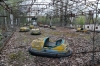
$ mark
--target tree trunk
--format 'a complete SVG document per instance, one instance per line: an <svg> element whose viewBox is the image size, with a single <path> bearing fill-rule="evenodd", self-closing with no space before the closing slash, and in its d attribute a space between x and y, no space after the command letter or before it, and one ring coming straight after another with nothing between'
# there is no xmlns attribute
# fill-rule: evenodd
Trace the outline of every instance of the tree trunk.
<svg viewBox="0 0 100 66"><path fill-rule="evenodd" d="M60 13L60 26L63 26L63 15L64 17L63 12L63 2L61 0L61 4Z"/></svg>

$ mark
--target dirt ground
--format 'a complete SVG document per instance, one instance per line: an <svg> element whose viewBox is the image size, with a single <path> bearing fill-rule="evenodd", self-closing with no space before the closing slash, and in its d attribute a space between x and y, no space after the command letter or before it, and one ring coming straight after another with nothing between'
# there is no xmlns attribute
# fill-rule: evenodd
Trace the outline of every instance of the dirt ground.
<svg viewBox="0 0 100 66"><path fill-rule="evenodd" d="M42 33L41 35L30 35L30 32L19 32L19 30L16 30L16 31L13 36L7 44L2 52L1 51L0 58L0 66L91 66L92 58L92 53L90 52L88 51L92 51L92 41L91 37L92 39L91 33L87 34L88 33L76 32L75 29L71 29L62 27L57 27L56 30L53 30L49 28L46 28L40 27L40 29ZM60 58L50 58L42 57L34 56L29 54L28 49L30 47L32 40L39 38L41 38L42 37L51 37L50 39L51 41L55 41L56 39L61 38L66 39L64 40L68 41L70 47L73 53L73 55L68 57ZM98 53L95 53L95 58L96 62L95 62L96 64L99 63L99 56L100 52L96 52ZM99 49L97 46L95 50L99 50ZM79 53L81 52L88 52L90 53Z"/></svg>

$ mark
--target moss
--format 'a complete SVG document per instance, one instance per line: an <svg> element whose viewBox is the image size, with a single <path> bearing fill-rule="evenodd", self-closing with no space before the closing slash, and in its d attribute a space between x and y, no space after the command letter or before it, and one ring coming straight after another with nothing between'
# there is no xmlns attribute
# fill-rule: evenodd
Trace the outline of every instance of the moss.
<svg viewBox="0 0 100 66"><path fill-rule="evenodd" d="M9 63L12 64L13 63L16 65L17 64L21 65L25 60L26 58L23 52L21 51L16 52L18 53L11 53L7 56L9 56ZM13 62L17 62L15 63Z"/></svg>
<svg viewBox="0 0 100 66"><path fill-rule="evenodd" d="M73 37L79 36L79 34L67 33L66 36Z"/></svg>
<svg viewBox="0 0 100 66"><path fill-rule="evenodd" d="M15 53L11 53L9 56L9 58L12 60L14 60L19 56Z"/></svg>

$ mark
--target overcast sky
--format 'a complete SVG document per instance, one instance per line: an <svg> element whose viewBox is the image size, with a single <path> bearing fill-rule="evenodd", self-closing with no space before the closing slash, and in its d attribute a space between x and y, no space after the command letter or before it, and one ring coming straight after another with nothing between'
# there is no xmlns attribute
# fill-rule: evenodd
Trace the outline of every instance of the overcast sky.
<svg viewBox="0 0 100 66"><path fill-rule="evenodd" d="M42 2L42 1L46 2L50 2L50 0L37 0L38 2Z"/></svg>

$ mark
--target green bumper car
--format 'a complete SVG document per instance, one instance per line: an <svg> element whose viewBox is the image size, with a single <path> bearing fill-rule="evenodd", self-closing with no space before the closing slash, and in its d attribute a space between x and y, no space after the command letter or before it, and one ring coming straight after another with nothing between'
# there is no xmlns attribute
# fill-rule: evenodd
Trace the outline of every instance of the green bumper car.
<svg viewBox="0 0 100 66"><path fill-rule="evenodd" d="M70 51L67 41L65 44L65 40L61 39L58 40L54 42L50 42L49 39L49 37L45 37L47 38L40 38L32 41L31 46L32 44L31 48L30 46L28 50L30 54L37 56L47 57L58 58L63 57L67 57L71 55L72 55L72 51Z"/></svg>
<svg viewBox="0 0 100 66"><path fill-rule="evenodd" d="M41 33L40 29L32 29L31 31L31 35L40 35Z"/></svg>
<svg viewBox="0 0 100 66"><path fill-rule="evenodd" d="M19 32L28 32L30 29L27 27L21 27Z"/></svg>

